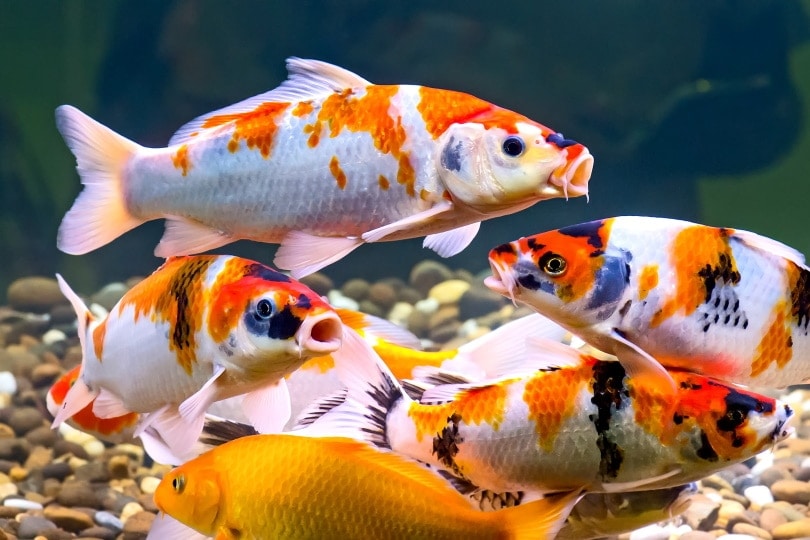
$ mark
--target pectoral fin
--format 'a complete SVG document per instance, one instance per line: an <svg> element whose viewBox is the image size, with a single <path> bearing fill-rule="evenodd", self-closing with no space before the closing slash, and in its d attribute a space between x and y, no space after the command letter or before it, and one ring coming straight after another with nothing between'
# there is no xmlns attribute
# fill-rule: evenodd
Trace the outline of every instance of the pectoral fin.
<svg viewBox="0 0 810 540"><path fill-rule="evenodd" d="M677 391L677 385L663 366L648 353L626 338L620 330L614 328L611 333L615 346L614 353L623 366L630 377L639 380L645 380L657 385L661 389L669 389L674 396Z"/></svg>

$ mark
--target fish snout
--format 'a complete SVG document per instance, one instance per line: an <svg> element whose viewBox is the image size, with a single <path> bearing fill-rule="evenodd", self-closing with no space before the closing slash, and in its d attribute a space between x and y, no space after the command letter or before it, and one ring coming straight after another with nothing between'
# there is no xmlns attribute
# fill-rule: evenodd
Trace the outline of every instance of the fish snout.
<svg viewBox="0 0 810 540"><path fill-rule="evenodd" d="M772 439L774 443L778 442L790 436L796 429L792 426L788 425L793 415L793 411L789 405L785 404L782 409L778 409L778 421L776 426L772 433Z"/></svg>
<svg viewBox="0 0 810 540"><path fill-rule="evenodd" d="M508 267L495 258L491 257L489 259L492 275L485 278L484 285L491 290L508 298L516 305L516 293L517 285L513 274Z"/></svg>
<svg viewBox="0 0 810 540"><path fill-rule="evenodd" d="M341 347L343 332L343 323L337 314L331 311L327 311L319 314L306 316L296 334L296 341L302 352L307 351L319 356L337 351Z"/></svg>
<svg viewBox="0 0 810 540"><path fill-rule="evenodd" d="M581 145L577 145L574 147L567 149L569 156L573 155L574 157L567 160L565 164L554 170L550 179L551 183L561 188L566 198L584 195L588 196L588 184L592 173L594 160L587 148ZM579 147L579 152L574 151Z"/></svg>

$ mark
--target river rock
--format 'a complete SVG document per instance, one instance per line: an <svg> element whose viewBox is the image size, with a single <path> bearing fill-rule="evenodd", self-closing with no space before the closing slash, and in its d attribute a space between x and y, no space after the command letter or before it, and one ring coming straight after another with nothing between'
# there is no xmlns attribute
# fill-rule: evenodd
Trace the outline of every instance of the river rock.
<svg viewBox="0 0 810 540"><path fill-rule="evenodd" d="M69 303L60 291L57 281L53 278L36 276L20 278L11 283L7 291L7 299L10 307L17 310L35 313L47 313L56 305Z"/></svg>

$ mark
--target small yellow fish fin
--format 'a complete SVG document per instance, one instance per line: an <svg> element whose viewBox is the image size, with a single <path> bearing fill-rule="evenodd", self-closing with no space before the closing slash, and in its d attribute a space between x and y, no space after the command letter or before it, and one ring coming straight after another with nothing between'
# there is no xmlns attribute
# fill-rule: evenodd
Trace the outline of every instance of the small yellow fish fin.
<svg viewBox="0 0 810 540"><path fill-rule="evenodd" d="M82 299L74 292L61 275L57 273L56 277L60 290L65 298L69 301L75 312L77 317L77 332L81 347L83 356L82 361L84 363L86 335L91 322L95 321L95 318Z"/></svg>
<svg viewBox="0 0 810 540"><path fill-rule="evenodd" d="M145 540L209 540L211 537L198 532L191 528L181 523L174 518L166 514L160 513L153 522L148 534Z"/></svg>
<svg viewBox="0 0 810 540"><path fill-rule="evenodd" d="M158 257L168 258L168 257L201 253L225 245L237 240L237 239L221 231L206 226L200 223L174 216L166 216L164 233L153 253Z"/></svg>
<svg viewBox="0 0 810 540"><path fill-rule="evenodd" d="M288 78L274 89L198 117L179 128L169 141L169 146L181 144L195 138L205 131L204 125L212 117L224 115L236 115L252 111L264 103L291 103L319 98L350 88L361 88L373 84L353 72L325 62L291 57L287 61Z"/></svg>
<svg viewBox="0 0 810 540"><path fill-rule="evenodd" d="M423 242L423 247L428 248L432 250L442 257L450 257L457 254L465 249L473 240L477 234L480 228L480 222L475 222L470 224L438 233L431 234L426 236Z"/></svg>
<svg viewBox="0 0 810 540"><path fill-rule="evenodd" d="M735 229L732 238L737 238L748 246L788 260L792 262L801 268L808 269L804 255L794 248L776 240L749 231L739 230Z"/></svg>
<svg viewBox="0 0 810 540"><path fill-rule="evenodd" d="M538 339L559 344L567 333L562 327L540 314L532 314L509 322L482 336L459 347L457 356L451 360L444 362L441 367L467 373L465 369L455 366L457 362L466 361L476 365L481 372L477 379L494 378L542 369L546 363L545 358L532 349L532 340Z"/></svg>
<svg viewBox="0 0 810 540"><path fill-rule="evenodd" d="M637 381L647 381L663 391L671 392L672 397L677 394L677 386L671 376L666 370L655 358L625 337L619 330L614 328L611 333L615 348L614 353L626 371L628 376Z"/></svg>
<svg viewBox="0 0 810 540"><path fill-rule="evenodd" d="M385 319L365 313L342 308L337 308L336 310L343 323L358 332L365 337L378 338L394 345L420 350L423 348L420 340L415 334L400 326Z"/></svg>
<svg viewBox="0 0 810 540"><path fill-rule="evenodd" d="M291 405L290 396L286 382L283 378L275 383L245 394L242 403L242 409L251 423L259 433L280 433L291 416Z"/></svg>
<svg viewBox="0 0 810 540"><path fill-rule="evenodd" d="M56 126L76 159L78 171L84 188L62 220L57 237L57 246L61 251L74 255L85 254L102 246L144 222L131 215L126 205L124 169L127 163L142 147L118 134L71 106L64 105L56 108Z"/></svg>
<svg viewBox="0 0 810 540"><path fill-rule="evenodd" d="M98 391L92 391L84 382L80 376L72 386L66 395L55 417L51 427L56 428L63 422L71 417L92 403L98 394Z"/></svg>
<svg viewBox="0 0 810 540"><path fill-rule="evenodd" d="M582 496L582 490L577 490L565 494L548 496L536 501L509 508L493 513L487 513L494 519L504 522L505 528L510 538L517 540L540 539L553 539L565 523L566 519Z"/></svg>
<svg viewBox="0 0 810 540"><path fill-rule="evenodd" d="M683 472L681 468L677 467L667 472L653 477L629 482L618 482L604 483L600 486L602 491L608 493L619 493L637 491L650 486L661 487L654 485L671 478ZM670 483L678 484L680 482L674 481Z"/></svg>
<svg viewBox="0 0 810 540"><path fill-rule="evenodd" d="M101 419L105 419L118 417L126 415L132 412L126 408L120 398L108 390L101 388L93 403L93 407L92 411L95 416Z"/></svg>
<svg viewBox="0 0 810 540"><path fill-rule="evenodd" d="M304 428L312 424L327 413L346 402L347 389L342 389L317 399L301 410L294 423L291 429L293 431Z"/></svg>
<svg viewBox="0 0 810 540"><path fill-rule="evenodd" d="M454 205L448 201L442 201L428 209L362 234L362 240L370 243L379 241L392 234L397 232L420 228L433 221L438 216L450 212L454 209Z"/></svg>
<svg viewBox="0 0 810 540"><path fill-rule="evenodd" d="M313 235L302 231L290 231L283 239L274 257L274 263L278 268L289 271L293 278L298 279L315 272L344 257L363 243L362 239L354 237L341 237L337 236L329 237Z"/></svg>

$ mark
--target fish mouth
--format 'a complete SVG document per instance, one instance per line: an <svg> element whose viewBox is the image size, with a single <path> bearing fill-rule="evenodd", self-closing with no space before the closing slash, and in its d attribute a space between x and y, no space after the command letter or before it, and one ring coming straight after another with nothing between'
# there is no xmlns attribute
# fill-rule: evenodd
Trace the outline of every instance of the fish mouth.
<svg viewBox="0 0 810 540"><path fill-rule="evenodd" d="M550 182L554 185L561 188L566 199L577 196L588 195L588 185L592 172L594 159L586 147L582 147L581 152L573 159L568 161L553 171L550 178Z"/></svg>
<svg viewBox="0 0 810 540"><path fill-rule="evenodd" d="M772 441L775 443L779 442L789 437L795 432L795 427L788 425L793 415L793 411L788 404L784 404L784 417L777 424L771 435Z"/></svg>
<svg viewBox="0 0 810 540"><path fill-rule="evenodd" d="M493 275L489 276L484 279L484 285L493 291L506 297L510 298L514 305L517 306L516 297L518 286L513 273L506 265L494 259L490 258L490 264Z"/></svg>
<svg viewBox="0 0 810 540"><path fill-rule="evenodd" d="M338 350L341 346L343 333L343 323L337 314L333 312L325 312L320 314L307 316L302 323L296 335L296 342L301 350L319 355L329 354Z"/></svg>

